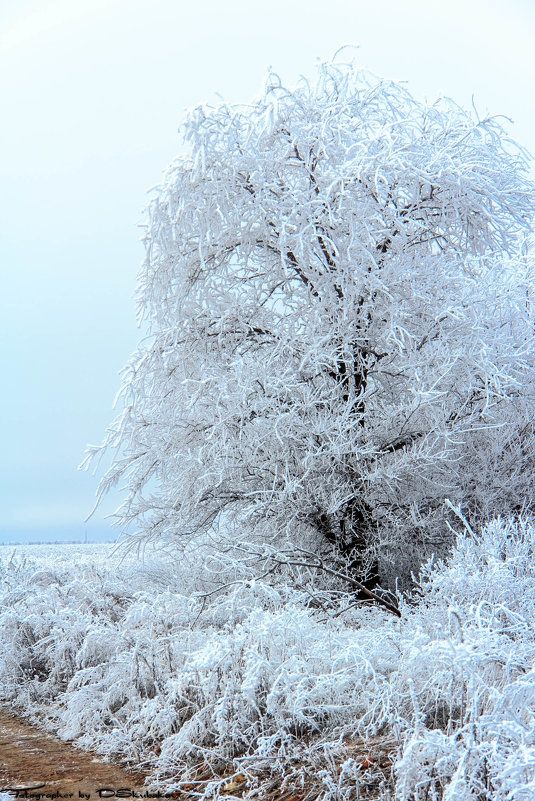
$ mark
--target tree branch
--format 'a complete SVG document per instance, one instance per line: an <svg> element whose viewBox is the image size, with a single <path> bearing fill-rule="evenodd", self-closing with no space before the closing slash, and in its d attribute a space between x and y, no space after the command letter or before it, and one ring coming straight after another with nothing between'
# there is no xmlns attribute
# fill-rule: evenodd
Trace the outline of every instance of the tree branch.
<svg viewBox="0 0 535 801"><path fill-rule="evenodd" d="M332 576L340 579L344 581L360 591L369 598L385 608L394 615L400 618L401 614L398 608L390 604L355 578L328 567L323 562L321 558L315 554L296 547L295 551L303 554L311 559L315 560L315 563L302 561L298 561L294 558L281 558L276 554L269 554L268 558L273 560L278 564L288 566L298 566L320 570Z"/></svg>

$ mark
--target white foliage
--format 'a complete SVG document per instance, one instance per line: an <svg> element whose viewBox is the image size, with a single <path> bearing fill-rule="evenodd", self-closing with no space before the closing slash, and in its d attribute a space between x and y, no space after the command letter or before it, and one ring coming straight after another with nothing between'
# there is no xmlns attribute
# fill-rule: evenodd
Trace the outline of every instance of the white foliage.
<svg viewBox="0 0 535 801"><path fill-rule="evenodd" d="M317 80L290 91L270 74L263 95L249 106L196 108L184 127L189 153L172 163L149 205L145 239L147 252L138 287L140 313L150 332L124 372L121 414L105 440L115 459L101 484L100 493L122 480L128 491L117 520L122 527L135 526L142 537L185 542L219 523L240 539L244 528L263 529L266 540L303 529L341 540L380 540L393 575L416 569L422 554L444 550L449 541L442 501L448 496L479 520L523 507L532 477L533 340L531 314L531 274L522 250L534 209L525 153L511 142L496 119L477 120L446 99L429 106L418 102L402 87L335 63L321 65ZM354 519L364 517L363 532Z"/></svg>
<svg viewBox="0 0 535 801"><path fill-rule="evenodd" d="M496 800L532 798L535 785L535 563L533 559L535 536L532 524L498 521L488 525L479 539L464 533L448 563L425 567L422 577L423 598L411 619L414 630L411 637L419 646L411 652L407 650L401 669L411 690L412 710L399 709L398 727L407 726L402 756L396 768L398 773L397 798L404 800L426 798L436 783L446 786L444 797L452 801L486 798Z"/></svg>
<svg viewBox="0 0 535 801"><path fill-rule="evenodd" d="M91 566L56 567L43 548L40 562L22 562L16 557L2 565L2 592L0 612L0 683L4 699L50 723L66 737L76 737L83 746L148 765L157 784L168 789L184 781L189 767L203 761L216 773L235 759L238 772L248 767L294 776L297 759L309 773L314 760L322 766L324 801L353 797L363 772L344 750L344 736L369 738L381 731L400 745L393 774L396 801L422 801L433 797L459 801L529 801L535 786L535 528L530 520L490 522L478 536L463 533L447 562L425 565L415 597L403 600L401 621L376 608L353 608L336 618L328 609L309 607L309 595L278 579L275 587L266 579L242 581L209 596L193 587L182 590L191 581L192 562L174 568L175 587L162 586L167 560L152 556L145 562L110 563L108 554Z"/></svg>

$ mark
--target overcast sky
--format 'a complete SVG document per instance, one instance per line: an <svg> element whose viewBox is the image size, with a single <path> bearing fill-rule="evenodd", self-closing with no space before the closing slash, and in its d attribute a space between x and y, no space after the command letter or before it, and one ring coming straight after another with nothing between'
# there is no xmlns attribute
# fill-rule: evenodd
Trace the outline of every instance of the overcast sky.
<svg viewBox="0 0 535 801"><path fill-rule="evenodd" d="M118 372L134 349L141 332L136 328L133 294L143 253L138 226L149 188L157 184L164 167L182 147L177 131L186 109L203 102L217 102L217 92L228 102L247 102L260 90L267 68L272 66L287 84L295 84L300 74L313 76L316 59L328 59L343 43L357 43L359 64L385 77L406 81L415 96L433 101L441 92L468 107L474 98L479 113L501 113L513 119L512 136L535 153L534 62L535 4L532 0L424 0L272 0L268 3L231 0L0 0L0 261L2 280L0 319L3 358L1 404L2 438L0 496L0 541L84 539L84 519L93 505L97 477L76 471L87 443L99 443L113 417L112 402L120 383ZM103 516L120 501L115 495L86 526L89 540L114 536Z"/></svg>

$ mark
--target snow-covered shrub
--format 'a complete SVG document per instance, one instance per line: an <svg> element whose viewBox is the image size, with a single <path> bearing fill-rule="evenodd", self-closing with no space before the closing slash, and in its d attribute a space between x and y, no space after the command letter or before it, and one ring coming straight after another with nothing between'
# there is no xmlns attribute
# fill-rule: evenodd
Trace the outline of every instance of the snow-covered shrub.
<svg viewBox="0 0 535 801"><path fill-rule="evenodd" d="M214 591L199 562L170 564L168 555L137 562L58 565L12 559L1 567L0 646L0 683L3 697L86 747L149 767L156 785L169 789L185 782L201 763L207 766L206 797L223 789L223 775L246 775L251 787L267 778L306 783L318 764L314 797L328 801L356 799L357 786L373 769L351 751L354 741L388 742L394 768L390 788L382 797L405 801L442 798L454 801L524 801L534 797L535 774L535 528L532 521L495 520L477 534L463 532L448 560L425 565L414 597L401 600L401 620L376 607L353 607L338 615L335 603L310 605L310 593L272 577L239 579L224 589ZM203 589L191 586L193 573Z"/></svg>
<svg viewBox="0 0 535 801"><path fill-rule="evenodd" d="M404 744L397 766L396 798L402 801L429 798L442 787L447 801L513 801L527 801L535 796L535 532L533 522L496 520L486 526L480 537L465 531L447 563L427 564L422 572L420 586L422 596L416 609L408 612L400 642L403 653L393 686L397 714L391 723Z"/></svg>
<svg viewBox="0 0 535 801"><path fill-rule="evenodd" d="M191 579L190 564L175 570L174 590L165 585L168 561L120 567L100 565L59 571L13 560L4 574L0 676L4 697L30 713L54 719L55 730L107 755L150 762L157 775L169 782L201 757L213 765L229 764L233 757L257 754L271 760L284 744L295 749L303 738L315 738L338 727L373 732L388 719L387 675L397 668L398 651L392 634L397 622L381 609L350 609L345 617L333 617L325 607L309 607L310 595L290 584L276 586L266 580L238 580L222 592L181 592ZM14 670L17 660L23 665L36 660L42 665L42 676ZM37 575L47 573L47 584L31 585ZM20 646L22 631L32 633ZM203 576L200 584L207 585L210 576ZM20 590L14 596L12 584Z"/></svg>

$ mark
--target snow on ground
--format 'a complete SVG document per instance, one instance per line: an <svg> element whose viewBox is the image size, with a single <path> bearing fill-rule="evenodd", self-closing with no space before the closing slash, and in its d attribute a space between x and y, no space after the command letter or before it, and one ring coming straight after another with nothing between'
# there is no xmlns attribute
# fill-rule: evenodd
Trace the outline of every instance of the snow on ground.
<svg viewBox="0 0 535 801"><path fill-rule="evenodd" d="M63 563L67 565L75 565L90 564L95 562L103 563L113 555L116 547L113 543L86 544L82 543L53 543L49 544L18 544L0 545L0 559L5 563L11 556L15 556L17 560L26 559L41 564L55 565Z"/></svg>
<svg viewBox="0 0 535 801"><path fill-rule="evenodd" d="M366 767L347 752L347 742L382 735L398 745L391 788L377 786L378 797L408 801L445 796L450 801L527 801L535 796L535 531L531 523L494 521L477 537L462 536L447 564L427 565L414 598L403 600L401 621L378 608L348 608L315 586L314 601L306 587L296 588L281 575L255 579L237 574L227 588L217 589L226 573L214 553L195 552L181 556L147 550L142 560L132 553L120 562L112 546L29 546L0 550L0 683L3 699L84 746L150 768L155 786L175 788L203 764L212 770L204 797L215 797L229 785L229 770L254 785L260 775L288 775L297 783L316 766L319 799L353 799Z"/></svg>

